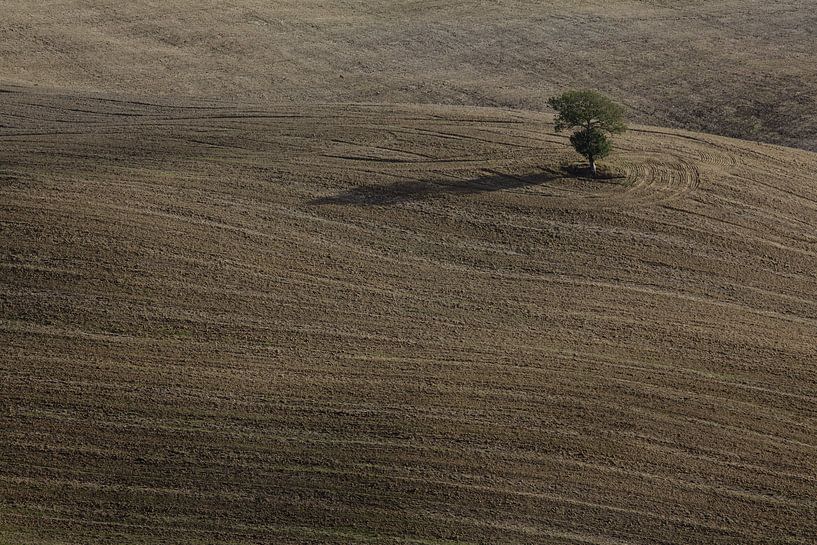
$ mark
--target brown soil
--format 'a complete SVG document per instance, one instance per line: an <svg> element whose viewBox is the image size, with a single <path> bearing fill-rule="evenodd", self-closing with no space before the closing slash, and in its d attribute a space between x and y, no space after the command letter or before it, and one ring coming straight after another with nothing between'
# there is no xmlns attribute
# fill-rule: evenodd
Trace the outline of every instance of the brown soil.
<svg viewBox="0 0 817 545"><path fill-rule="evenodd" d="M817 154L672 130L637 127L619 139L608 166L626 177L620 184L575 178L558 167L575 159L545 115L478 108L399 106L268 106L91 98L7 88L0 103L0 543L80 544L265 543L287 544L811 544L817 534L817 231Z"/></svg>

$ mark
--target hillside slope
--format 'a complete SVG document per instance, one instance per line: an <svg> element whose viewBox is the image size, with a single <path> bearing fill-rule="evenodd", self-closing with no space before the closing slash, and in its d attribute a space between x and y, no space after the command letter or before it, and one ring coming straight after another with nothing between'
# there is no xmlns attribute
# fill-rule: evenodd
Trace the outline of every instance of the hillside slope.
<svg viewBox="0 0 817 545"><path fill-rule="evenodd" d="M0 21L0 82L82 91L104 91L146 96L195 96L261 102L328 102L443 103L542 110L547 97L568 87L599 88L627 105L637 122L697 130L817 150L817 14L812 1L701 0L559 0L544 2L525 0L476 1L306 0L147 1L18 0L4 4Z"/></svg>
<svg viewBox="0 0 817 545"><path fill-rule="evenodd" d="M478 108L364 105L254 108L224 103L165 103L42 93L9 87L0 94L0 450L0 541L9 543L552 544L803 544L817 536L817 345L817 154L685 132L637 126L623 138L609 164L624 177L603 183L574 180L559 169L574 158L546 115Z"/></svg>

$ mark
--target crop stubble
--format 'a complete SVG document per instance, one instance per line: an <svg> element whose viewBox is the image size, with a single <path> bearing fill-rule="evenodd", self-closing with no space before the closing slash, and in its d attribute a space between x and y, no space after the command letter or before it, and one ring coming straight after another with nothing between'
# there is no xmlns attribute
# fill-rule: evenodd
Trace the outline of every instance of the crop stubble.
<svg viewBox="0 0 817 545"><path fill-rule="evenodd" d="M812 543L817 531L816 355L817 313L815 154L680 131L637 127L622 138L609 164L623 178L602 182L572 179L559 167L575 160L544 114L461 107L326 105L254 108L201 102L154 104L11 89L2 95L0 139L0 373L0 534L13 543L736 543Z"/></svg>

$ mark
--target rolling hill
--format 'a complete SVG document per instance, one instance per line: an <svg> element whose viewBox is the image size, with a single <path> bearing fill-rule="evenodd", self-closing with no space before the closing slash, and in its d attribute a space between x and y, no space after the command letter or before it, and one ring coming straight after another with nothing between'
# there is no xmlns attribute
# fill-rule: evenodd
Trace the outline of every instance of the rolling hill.
<svg viewBox="0 0 817 545"><path fill-rule="evenodd" d="M601 183L573 178L561 169L575 159L545 114L474 107L368 105L252 106L200 101L153 101L42 92L7 85L0 94L0 230L0 337L3 384L0 393L0 541L10 543L338 543L473 544L814 543L817 401L817 237L815 229L817 154L677 130L636 126L622 139L608 164L621 178Z"/></svg>
<svg viewBox="0 0 817 545"><path fill-rule="evenodd" d="M138 1L19 0L0 7L0 545L349 544L462 545L813 545L817 540L817 82L814 6L805 0L477 1ZM567 88L598 88L626 106L634 124L604 165L614 177L597 182L571 175L576 157L544 108L546 97Z"/></svg>

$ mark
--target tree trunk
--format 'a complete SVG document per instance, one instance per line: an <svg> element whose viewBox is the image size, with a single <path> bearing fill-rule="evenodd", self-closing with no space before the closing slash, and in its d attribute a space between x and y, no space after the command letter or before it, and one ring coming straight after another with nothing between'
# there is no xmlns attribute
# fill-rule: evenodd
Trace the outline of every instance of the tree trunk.
<svg viewBox="0 0 817 545"><path fill-rule="evenodd" d="M597 174L597 168L595 160L592 158L590 158L590 164L593 178L594 177L595 178Z"/></svg>

